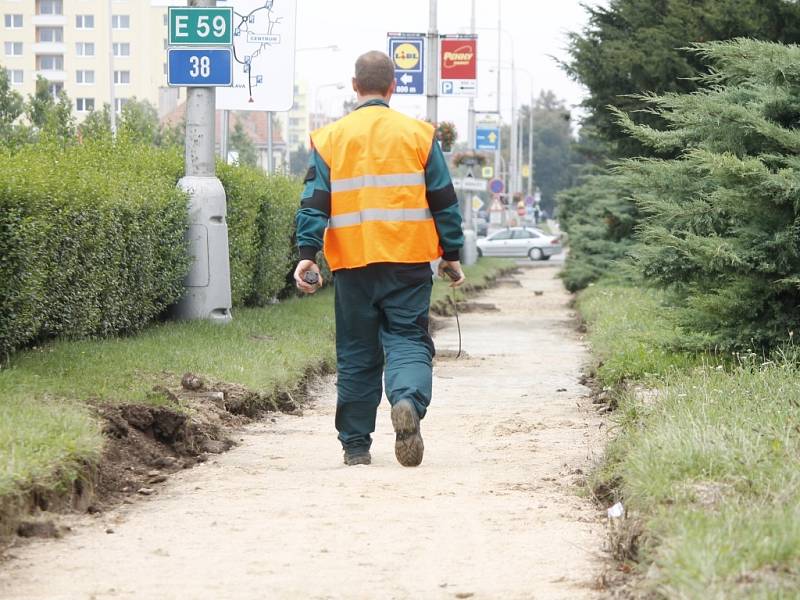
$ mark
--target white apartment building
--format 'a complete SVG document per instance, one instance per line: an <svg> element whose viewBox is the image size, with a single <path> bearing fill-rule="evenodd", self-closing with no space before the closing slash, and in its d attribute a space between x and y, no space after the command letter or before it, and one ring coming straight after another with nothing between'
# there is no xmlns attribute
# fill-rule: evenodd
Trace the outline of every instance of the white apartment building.
<svg viewBox="0 0 800 600"><path fill-rule="evenodd" d="M309 127L309 109L308 86L303 82L299 82L294 84L294 103L291 110L284 113L280 113L283 124L283 139L286 141L289 151L293 151L303 146L308 147L310 130Z"/></svg>
<svg viewBox="0 0 800 600"><path fill-rule="evenodd" d="M49 80L52 93L65 90L73 103L75 112L79 119L93 109L99 109L110 101L112 76L114 80L115 105L118 112L129 98L148 100L164 115L178 103L179 88L168 89L166 79L167 7L157 5L166 3L147 0L0 0L0 64L8 70L13 88L26 96L34 93L37 74Z"/></svg>

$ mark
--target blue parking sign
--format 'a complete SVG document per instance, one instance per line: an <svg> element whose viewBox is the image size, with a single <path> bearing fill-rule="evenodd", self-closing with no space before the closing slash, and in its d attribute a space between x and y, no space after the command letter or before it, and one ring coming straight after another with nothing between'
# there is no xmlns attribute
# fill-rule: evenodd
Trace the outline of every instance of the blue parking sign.
<svg viewBox="0 0 800 600"><path fill-rule="evenodd" d="M168 86L199 86L203 87L226 86L232 86L232 52L230 48L168 48Z"/></svg>
<svg viewBox="0 0 800 600"><path fill-rule="evenodd" d="M425 78L424 61L425 38L424 34L393 34L389 33L389 54L393 61L395 68L396 83L395 94L416 95L424 94L424 82Z"/></svg>

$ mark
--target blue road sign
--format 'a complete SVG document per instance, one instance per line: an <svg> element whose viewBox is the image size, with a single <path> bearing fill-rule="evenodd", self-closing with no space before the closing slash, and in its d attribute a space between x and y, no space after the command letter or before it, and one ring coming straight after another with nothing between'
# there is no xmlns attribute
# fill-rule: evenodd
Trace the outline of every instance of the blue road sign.
<svg viewBox="0 0 800 600"><path fill-rule="evenodd" d="M389 54L395 65L396 83L395 94L403 94L408 95L415 94L419 95L424 93L425 72L424 67L424 58L425 38L423 34L389 34Z"/></svg>
<svg viewBox="0 0 800 600"><path fill-rule="evenodd" d="M228 48L168 48L168 86L199 86L204 87L227 86L232 85L232 50Z"/></svg>
<svg viewBox="0 0 800 600"><path fill-rule="evenodd" d="M495 127L476 127L476 150L497 150L499 143L499 128Z"/></svg>
<svg viewBox="0 0 800 600"><path fill-rule="evenodd" d="M496 194L500 194L504 191L505 187L503 182L500 178L495 178L490 180L488 185L490 193Z"/></svg>

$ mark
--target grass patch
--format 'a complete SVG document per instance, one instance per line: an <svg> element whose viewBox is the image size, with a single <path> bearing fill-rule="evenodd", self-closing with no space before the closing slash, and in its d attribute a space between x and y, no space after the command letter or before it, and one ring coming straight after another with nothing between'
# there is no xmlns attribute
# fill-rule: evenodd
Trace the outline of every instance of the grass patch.
<svg viewBox="0 0 800 600"><path fill-rule="evenodd" d="M224 326L206 322L170 322L152 326L135 336L102 340L56 341L14 355L6 368L0 370L0 497L38 484L49 488L73 479L81 464L96 462L102 449L103 439L97 422L91 417L86 404L169 403L164 395L151 393L155 384L177 384L184 372L193 372L208 378L241 385L265 395L295 388L308 370L335 365L333 290L329 287L311 297L293 299L269 307L235 309L233 322ZM486 258L479 264L465 269L472 285L483 285L511 262ZM434 301L443 298L449 289L442 281L434 285Z"/></svg>
<svg viewBox="0 0 800 600"><path fill-rule="evenodd" d="M668 350L676 334L656 292L598 284L581 295L580 308L588 322L590 339L605 368L602 379L613 383L624 379L656 386L655 394L622 393L614 417L617 435L607 448L606 460L594 476L597 483L609 482L626 507L629 519L642 527L638 558L643 588L658 598L796 598L800 583L800 389L800 371L794 361L774 362L740 357L737 363L711 364L706 358Z"/></svg>
<svg viewBox="0 0 800 600"><path fill-rule="evenodd" d="M671 319L671 310L663 301L663 296L659 291L645 287L636 288L615 284L601 284L591 286L579 294L577 306L588 326L593 351L598 361L596 375L601 384L612 386L630 380L653 383L661 379L669 373L699 364L705 357L697 354L673 350L680 341L681 333Z"/></svg>
<svg viewBox="0 0 800 600"><path fill-rule="evenodd" d="M35 484L44 487L57 487L61 482L74 480L83 468L83 461L97 461L102 445L102 436L98 425L85 408L75 403L59 403L43 400L11 398L0 396L0 498L10 495L18 490L28 488Z"/></svg>
<svg viewBox="0 0 800 600"><path fill-rule="evenodd" d="M619 491L629 511L643 519L649 542L643 545L642 561L656 566L647 585L669 598L789 598L800 585L800 469L800 373L793 365L740 366L729 373L709 366L671 377L655 401L646 406L632 394L621 403L620 434L610 446L604 475L622 481Z"/></svg>

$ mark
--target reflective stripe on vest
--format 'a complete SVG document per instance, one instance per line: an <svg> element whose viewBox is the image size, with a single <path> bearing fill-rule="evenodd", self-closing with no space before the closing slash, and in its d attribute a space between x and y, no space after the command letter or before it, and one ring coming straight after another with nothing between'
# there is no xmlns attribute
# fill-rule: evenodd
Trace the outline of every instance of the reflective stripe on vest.
<svg viewBox="0 0 800 600"><path fill-rule="evenodd" d="M366 175L345 179L331 180L331 193L350 191L366 187L389 187L402 186L425 185L425 174L421 172L419 173L377 175Z"/></svg>
<svg viewBox="0 0 800 600"><path fill-rule="evenodd" d="M334 229L352 226L371 221L398 222L407 222L424 221L432 218L432 212L428 209L366 209L362 211L347 213L331 217L328 227Z"/></svg>

